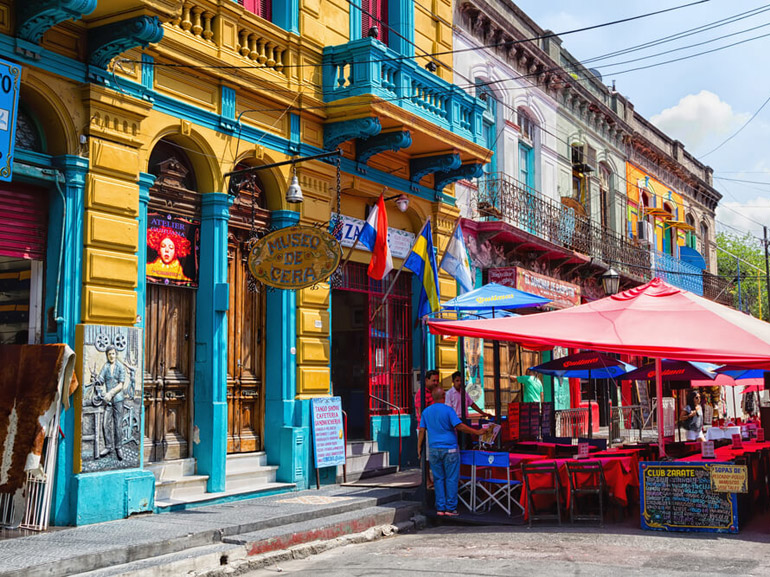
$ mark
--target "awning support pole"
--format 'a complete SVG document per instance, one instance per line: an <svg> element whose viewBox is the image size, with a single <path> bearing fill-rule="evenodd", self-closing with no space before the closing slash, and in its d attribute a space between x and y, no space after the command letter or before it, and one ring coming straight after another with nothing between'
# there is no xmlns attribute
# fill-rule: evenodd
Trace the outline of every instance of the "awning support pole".
<svg viewBox="0 0 770 577"><path fill-rule="evenodd" d="M663 393L662 368L662 358L656 358L655 361L656 386L657 404L658 434L659 458L665 458L666 454L665 449L664 424L663 419L663 408L662 397Z"/></svg>

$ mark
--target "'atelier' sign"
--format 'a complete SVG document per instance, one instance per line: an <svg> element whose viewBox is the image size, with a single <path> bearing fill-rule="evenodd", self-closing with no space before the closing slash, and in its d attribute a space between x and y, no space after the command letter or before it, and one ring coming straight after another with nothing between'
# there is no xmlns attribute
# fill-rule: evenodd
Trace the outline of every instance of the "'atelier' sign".
<svg viewBox="0 0 770 577"><path fill-rule="evenodd" d="M290 290L304 288L326 280L338 267L341 256L341 250L338 241L325 231L317 228L304 226L294 226L275 231L262 238L253 245L249 253L248 264L250 272L259 282L277 288Z"/></svg>

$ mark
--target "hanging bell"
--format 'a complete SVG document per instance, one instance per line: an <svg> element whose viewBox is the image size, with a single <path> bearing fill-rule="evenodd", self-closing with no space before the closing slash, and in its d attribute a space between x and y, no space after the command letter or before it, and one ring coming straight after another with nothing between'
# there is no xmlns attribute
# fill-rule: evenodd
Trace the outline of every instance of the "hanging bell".
<svg viewBox="0 0 770 577"><path fill-rule="evenodd" d="M286 192L286 203L302 203L304 199L303 198L303 194L297 178L296 174L292 177L292 181Z"/></svg>

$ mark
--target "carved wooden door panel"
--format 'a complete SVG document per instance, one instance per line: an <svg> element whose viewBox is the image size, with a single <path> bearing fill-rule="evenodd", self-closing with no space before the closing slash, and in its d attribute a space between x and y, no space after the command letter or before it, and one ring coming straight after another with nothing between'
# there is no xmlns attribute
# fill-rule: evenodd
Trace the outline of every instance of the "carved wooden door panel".
<svg viewBox="0 0 770 577"><path fill-rule="evenodd" d="M247 251L245 245L246 231L232 230L229 236L228 257L228 281L230 288L230 304L228 314L228 349L227 372L228 428L227 452L232 453L262 451L263 391L263 341L262 328L264 324L264 288L258 293L249 292L248 285Z"/></svg>
<svg viewBox="0 0 770 577"><path fill-rule="evenodd" d="M148 284L145 328L145 379L144 394L145 416L145 460L150 461L172 460L188 457L191 422L193 358L191 345L194 341L195 291L189 289Z"/></svg>

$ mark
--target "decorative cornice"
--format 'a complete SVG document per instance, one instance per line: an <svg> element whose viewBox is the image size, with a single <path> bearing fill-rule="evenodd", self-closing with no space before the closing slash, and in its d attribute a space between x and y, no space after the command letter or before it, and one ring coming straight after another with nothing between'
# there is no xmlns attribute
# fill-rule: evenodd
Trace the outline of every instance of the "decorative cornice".
<svg viewBox="0 0 770 577"><path fill-rule="evenodd" d="M151 43L161 42L164 32L160 20L155 16L141 16L121 21L118 21L90 30L88 34L89 55L88 60L91 65L101 69L106 69L114 57L128 50L139 46L144 47Z"/></svg>
<svg viewBox="0 0 770 577"><path fill-rule="evenodd" d="M461 156L457 153L446 154L426 157L415 158L410 160L410 181L417 183L426 175L432 173L447 172L459 168L462 164Z"/></svg>
<svg viewBox="0 0 770 577"><path fill-rule="evenodd" d="M382 128L379 118L372 117L361 118L330 123L324 125L324 148L327 150L335 150L341 143L354 139L365 140L371 137L379 134Z"/></svg>
<svg viewBox="0 0 770 577"><path fill-rule="evenodd" d="M437 172L435 175L435 190L440 191L448 185L460 180L466 179L479 178L483 173L483 164L479 163L471 163L462 165L458 168L448 171Z"/></svg>
<svg viewBox="0 0 770 577"><path fill-rule="evenodd" d="M361 140L356 143L357 161L365 165L371 157L375 155L389 150L396 151L407 148L412 144L411 132L407 131L398 131L375 135L365 140Z"/></svg>
<svg viewBox="0 0 770 577"><path fill-rule="evenodd" d="M46 31L61 22L72 19L78 19L93 12L97 5L97 0L27 0L15 3L16 13L16 37L38 45Z"/></svg>

